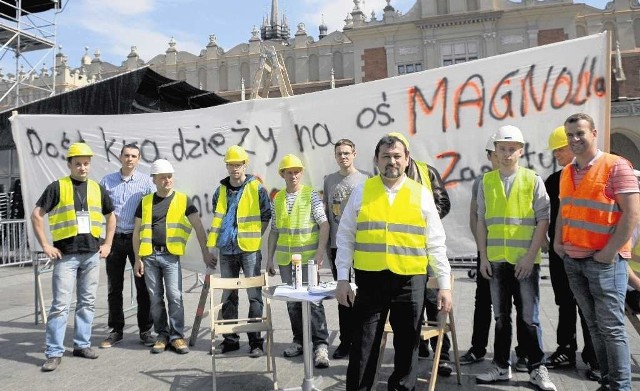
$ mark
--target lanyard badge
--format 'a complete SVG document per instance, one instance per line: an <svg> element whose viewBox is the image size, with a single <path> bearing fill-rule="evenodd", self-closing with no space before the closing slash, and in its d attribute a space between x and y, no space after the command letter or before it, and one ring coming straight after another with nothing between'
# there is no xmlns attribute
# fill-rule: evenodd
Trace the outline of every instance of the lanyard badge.
<svg viewBox="0 0 640 391"><path fill-rule="evenodd" d="M90 215L88 211L77 211L76 213L78 232L78 234L86 234L90 233Z"/></svg>

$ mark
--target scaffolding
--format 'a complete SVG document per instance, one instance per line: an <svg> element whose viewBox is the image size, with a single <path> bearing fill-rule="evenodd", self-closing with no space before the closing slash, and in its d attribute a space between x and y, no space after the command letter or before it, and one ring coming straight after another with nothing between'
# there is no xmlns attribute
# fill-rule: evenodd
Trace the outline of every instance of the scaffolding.
<svg viewBox="0 0 640 391"><path fill-rule="evenodd" d="M268 46L261 46L261 51L258 69L255 75L252 87L251 99L264 98L268 98L270 87L275 76L281 97L293 96L292 87L290 83L287 71L280 56L276 51L274 47Z"/></svg>
<svg viewBox="0 0 640 391"><path fill-rule="evenodd" d="M33 83L38 77L38 68L42 66L42 73L46 74L46 59L50 58L51 67L55 65L56 33L56 21L57 15L60 11L61 0L0 0L0 64L15 64L15 74L6 76L0 75L7 86L1 90L0 106L7 107L17 107L25 103L21 98L21 87L39 90L50 96L55 95L55 79L56 71L54 70L51 77L41 78L38 83ZM8 59L12 55L14 59Z"/></svg>

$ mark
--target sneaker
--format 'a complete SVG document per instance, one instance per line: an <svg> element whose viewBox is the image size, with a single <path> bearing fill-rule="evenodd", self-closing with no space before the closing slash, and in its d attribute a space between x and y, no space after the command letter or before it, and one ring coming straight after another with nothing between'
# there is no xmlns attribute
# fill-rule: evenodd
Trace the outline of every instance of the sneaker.
<svg viewBox="0 0 640 391"><path fill-rule="evenodd" d="M588 367L586 371L586 376L589 380L596 381L600 381L602 377L599 365L596 364L596 365L588 363L587 365Z"/></svg>
<svg viewBox="0 0 640 391"><path fill-rule="evenodd" d="M345 343L340 343L332 355L333 359L341 359L346 357L349 356L350 347L351 346Z"/></svg>
<svg viewBox="0 0 640 391"><path fill-rule="evenodd" d="M422 340L420 340L419 344L419 348L418 357L421 359L425 359L429 357L430 355L428 341Z"/></svg>
<svg viewBox="0 0 640 391"><path fill-rule="evenodd" d="M218 348L222 354L233 351L239 350L240 347L239 342L230 342L224 341L218 345Z"/></svg>
<svg viewBox="0 0 640 391"><path fill-rule="evenodd" d="M86 347L88 348L76 349L74 348L73 352L73 356L78 357L80 357L90 359L97 359L99 356L95 350L90 347Z"/></svg>
<svg viewBox="0 0 640 391"><path fill-rule="evenodd" d="M285 349L283 353L284 357L295 357L303 354L303 346L298 343L294 342L286 349Z"/></svg>
<svg viewBox="0 0 640 391"><path fill-rule="evenodd" d="M249 353L249 357L253 358L257 358L263 356L264 354L264 352L262 346L256 346L251 348Z"/></svg>
<svg viewBox="0 0 640 391"><path fill-rule="evenodd" d="M328 355L328 351L326 347L322 346L317 348L314 353L314 364L315 368L320 368L318 369L327 368L330 366Z"/></svg>
<svg viewBox="0 0 640 391"><path fill-rule="evenodd" d="M179 354L185 354L189 353L189 348L186 342L183 338L179 338L172 341L171 342L171 347Z"/></svg>
<svg viewBox="0 0 640 391"><path fill-rule="evenodd" d="M482 361L484 360L484 356L478 357L470 350L469 350L461 357L460 358L460 364L463 365L467 365Z"/></svg>
<svg viewBox="0 0 640 391"><path fill-rule="evenodd" d="M151 331L152 330L148 330L148 331L141 333L140 334L140 341L145 345L143 346L151 347L155 344L156 340Z"/></svg>
<svg viewBox="0 0 640 391"><path fill-rule="evenodd" d="M48 357L40 369L44 372L49 372L54 371L58 367L61 362L61 357Z"/></svg>
<svg viewBox="0 0 640 391"><path fill-rule="evenodd" d="M511 367L506 368L502 368L495 366L487 372L476 376L476 383L481 384L488 384L500 381L507 381L512 378Z"/></svg>
<svg viewBox="0 0 640 391"><path fill-rule="evenodd" d="M555 369L565 367L575 367L576 363L575 356L575 352L574 354L570 354L560 349L558 349L550 356L546 360L544 365L549 369Z"/></svg>
<svg viewBox="0 0 640 391"><path fill-rule="evenodd" d="M167 341L165 339L161 338L162 339L157 339L153 346L150 353L157 354L164 352L167 349L168 345Z"/></svg>
<svg viewBox="0 0 640 391"><path fill-rule="evenodd" d="M528 362L526 357L518 357L515 366L515 370L518 372L528 372Z"/></svg>
<svg viewBox="0 0 640 391"><path fill-rule="evenodd" d="M529 382L537 387L541 390L546 391L556 391L556 386L552 382L549 376L547 368L542 364L541 366L533 370L530 374L530 378Z"/></svg>
<svg viewBox="0 0 640 391"><path fill-rule="evenodd" d="M123 332L111 331L105 339L100 343L99 347L104 349L105 348L110 348L114 345L122 341L123 337Z"/></svg>
<svg viewBox="0 0 640 391"><path fill-rule="evenodd" d="M451 376L451 374L453 370L449 362L441 362L443 361L439 362L439 363L437 371L439 376L447 377Z"/></svg>

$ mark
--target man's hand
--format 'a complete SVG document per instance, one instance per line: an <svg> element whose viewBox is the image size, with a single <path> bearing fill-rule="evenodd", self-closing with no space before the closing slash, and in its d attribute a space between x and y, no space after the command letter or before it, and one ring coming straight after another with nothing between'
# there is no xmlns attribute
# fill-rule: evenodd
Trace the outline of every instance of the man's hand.
<svg viewBox="0 0 640 391"><path fill-rule="evenodd" d="M276 275L276 271L275 271L273 259L272 260L271 258L267 260L266 268L266 272L267 272L269 276L274 276Z"/></svg>
<svg viewBox="0 0 640 391"><path fill-rule="evenodd" d="M481 256L480 263L480 272L483 278L487 279L491 279L492 277L492 271L490 263L487 258L483 258Z"/></svg>
<svg viewBox="0 0 640 391"><path fill-rule="evenodd" d="M203 260L206 266L212 269L215 269L217 265L217 258L207 249L209 248L204 248L202 251Z"/></svg>
<svg viewBox="0 0 640 391"><path fill-rule="evenodd" d="M142 277L144 274L144 265L141 259L137 259L135 262L134 267L135 275L138 277Z"/></svg>
<svg viewBox="0 0 640 391"><path fill-rule="evenodd" d="M111 251L111 247L113 247L109 244L103 243L99 248L99 250L100 258L103 259L107 258Z"/></svg>
<svg viewBox="0 0 640 391"><path fill-rule="evenodd" d="M519 280L525 279L530 276L534 266L534 259L529 259L526 257L524 257L519 260L514 269L515 277Z"/></svg>
<svg viewBox="0 0 640 391"><path fill-rule="evenodd" d="M547 254L549 251L550 245L549 238L547 237L545 237L545 239L541 247L541 252Z"/></svg>
<svg viewBox="0 0 640 391"><path fill-rule="evenodd" d="M564 247L564 245L559 241L554 239L553 248L556 253L560 258L564 258L564 256L566 253Z"/></svg>
<svg viewBox="0 0 640 391"><path fill-rule="evenodd" d="M355 294L351 288L349 281L344 280L340 280L337 282L336 293L336 298L339 303L340 304L347 307L352 307L355 300Z"/></svg>
<svg viewBox="0 0 640 391"><path fill-rule="evenodd" d="M439 289L437 296L437 308L441 314L448 313L452 310L452 298L450 289Z"/></svg>
<svg viewBox="0 0 640 391"><path fill-rule="evenodd" d="M47 244L48 245L43 246L43 251L49 259L53 260L60 259L62 258L62 254L60 250L52 246Z"/></svg>
<svg viewBox="0 0 640 391"><path fill-rule="evenodd" d="M597 262L607 264L613 264L616 258L617 252L612 252L605 249L601 249L603 250L598 251L593 255L593 259Z"/></svg>

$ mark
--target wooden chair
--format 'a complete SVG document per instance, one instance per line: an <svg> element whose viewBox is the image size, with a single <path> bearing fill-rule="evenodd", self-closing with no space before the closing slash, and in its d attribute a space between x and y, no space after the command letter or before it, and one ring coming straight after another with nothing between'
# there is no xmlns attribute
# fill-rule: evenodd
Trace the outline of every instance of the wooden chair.
<svg viewBox="0 0 640 391"><path fill-rule="evenodd" d="M625 301L625 313L628 319L638 334L640 335L640 313L635 312L631 306L627 303Z"/></svg>
<svg viewBox="0 0 640 391"><path fill-rule="evenodd" d="M243 278L223 278L211 276L210 283L210 305L211 327L212 379L213 391L216 391L216 336L229 333L265 332L265 339L266 347L265 352L267 372L272 374L273 383L274 389L277 389L277 378L275 358L273 354L273 334L271 310L271 303L269 298L263 297L265 313L262 317L227 320L222 319L221 308L223 303L215 304L215 292L226 289L245 290L250 288L267 287L267 279L265 273L259 276ZM240 354L235 354L231 356L236 358Z"/></svg>
<svg viewBox="0 0 640 391"><path fill-rule="evenodd" d="M452 306L451 312L446 316L439 316L437 322L424 321L420 335L422 340L428 340L433 337L437 337L437 343L433 361L428 391L434 391L438 375L437 373L444 336L446 333L450 333L453 346L454 361L456 369L457 383L461 385L461 379L460 360L454 318L454 310ZM374 387L377 386L378 377L383 359L388 335L393 332L390 324L387 318L382 338L374 383ZM427 289L438 289L437 281L435 278L429 278L427 285ZM454 277L452 273L451 278L451 292L453 296Z"/></svg>

